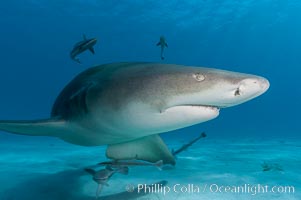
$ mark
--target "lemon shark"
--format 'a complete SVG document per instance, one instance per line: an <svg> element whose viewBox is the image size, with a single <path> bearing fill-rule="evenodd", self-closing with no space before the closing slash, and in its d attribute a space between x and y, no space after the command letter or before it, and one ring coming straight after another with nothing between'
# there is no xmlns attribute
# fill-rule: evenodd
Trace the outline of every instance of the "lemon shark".
<svg viewBox="0 0 301 200"><path fill-rule="evenodd" d="M101 65L88 69L77 76L67 85L56 99L49 119L22 121L16 121L4 120L0 121L0 130L17 134L36 136L50 136L57 137L67 142L84 146L108 145L106 157L117 160L130 159L135 159L153 162L161 160L166 164L175 164L174 157L160 137L160 133L171 131L207 121L217 117L221 108L225 108L240 104L263 94L269 87L268 79L258 76L209 68L184 66L169 64L143 63L114 63Z"/></svg>

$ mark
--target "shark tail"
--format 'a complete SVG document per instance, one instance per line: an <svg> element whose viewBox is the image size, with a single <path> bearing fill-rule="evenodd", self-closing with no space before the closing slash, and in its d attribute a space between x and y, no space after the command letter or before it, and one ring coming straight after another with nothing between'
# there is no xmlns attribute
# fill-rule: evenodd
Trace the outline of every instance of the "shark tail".
<svg viewBox="0 0 301 200"><path fill-rule="evenodd" d="M15 134L23 135L36 136L51 136L58 137L63 134L66 130L66 122L62 120L48 119L44 120L26 120L22 121L6 120L0 120L0 130L3 131L9 132Z"/></svg>
<svg viewBox="0 0 301 200"><path fill-rule="evenodd" d="M164 163L163 164L163 160L161 160L157 161L154 165L155 166L161 171L162 171L162 167Z"/></svg>
<svg viewBox="0 0 301 200"><path fill-rule="evenodd" d="M96 191L96 199L98 199L102 190L103 185L101 184L99 184Z"/></svg>
<svg viewBox="0 0 301 200"><path fill-rule="evenodd" d="M74 61L80 64L81 64L80 60L78 59L80 58L72 58Z"/></svg>
<svg viewBox="0 0 301 200"><path fill-rule="evenodd" d="M164 51L162 47L161 50L161 60L165 60L164 59L163 51Z"/></svg>

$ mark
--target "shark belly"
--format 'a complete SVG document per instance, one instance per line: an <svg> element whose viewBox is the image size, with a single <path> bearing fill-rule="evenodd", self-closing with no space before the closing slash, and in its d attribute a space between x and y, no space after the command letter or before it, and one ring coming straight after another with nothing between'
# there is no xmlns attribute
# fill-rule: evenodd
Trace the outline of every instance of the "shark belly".
<svg viewBox="0 0 301 200"><path fill-rule="evenodd" d="M182 128L211 120L219 115L219 109L213 107L203 106L177 106L155 113L146 105L136 102L132 102L125 110L113 111L110 112L106 110L105 112L98 110L76 121L71 121L69 124L68 133L61 135L61 139L74 144L85 146L96 146L108 144L113 144L132 141L144 137L158 134Z"/></svg>

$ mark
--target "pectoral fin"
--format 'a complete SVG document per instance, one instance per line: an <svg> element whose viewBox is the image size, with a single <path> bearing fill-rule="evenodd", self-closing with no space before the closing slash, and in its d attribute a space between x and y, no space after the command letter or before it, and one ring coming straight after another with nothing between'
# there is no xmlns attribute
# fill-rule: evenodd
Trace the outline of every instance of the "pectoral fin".
<svg viewBox="0 0 301 200"><path fill-rule="evenodd" d="M158 46L162 45L161 44L161 42L159 42L155 45Z"/></svg>
<svg viewBox="0 0 301 200"><path fill-rule="evenodd" d="M173 156L159 135L152 135L154 136L150 136L135 140L130 142L117 144L109 145L106 152L106 156L109 158L117 160L128 160L133 159L142 160L154 163L160 160L162 160L164 164L170 164L175 165L175 160Z"/></svg>
<svg viewBox="0 0 301 200"><path fill-rule="evenodd" d="M46 119L46 120L31 120L25 121L27 120L21 121L0 121L0 130L9 132L17 134L35 136L49 136L60 137L68 128L65 121L63 120L50 119Z"/></svg>
<svg viewBox="0 0 301 200"><path fill-rule="evenodd" d="M83 169L88 173L94 176L96 173L96 171L94 169L88 168Z"/></svg>
<svg viewBox="0 0 301 200"><path fill-rule="evenodd" d="M90 47L89 49L92 54L95 54L95 51L93 47Z"/></svg>

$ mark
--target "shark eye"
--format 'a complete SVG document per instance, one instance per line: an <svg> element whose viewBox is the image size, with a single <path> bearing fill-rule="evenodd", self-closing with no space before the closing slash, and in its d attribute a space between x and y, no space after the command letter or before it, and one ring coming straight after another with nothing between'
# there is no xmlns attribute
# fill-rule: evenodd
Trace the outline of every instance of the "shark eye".
<svg viewBox="0 0 301 200"><path fill-rule="evenodd" d="M205 78L205 76L200 73L196 73L192 75L194 76L193 77L198 81L199 81L199 82L204 80Z"/></svg>
<svg viewBox="0 0 301 200"><path fill-rule="evenodd" d="M234 95L237 96L241 95L240 94L240 89L238 87L235 91Z"/></svg>

